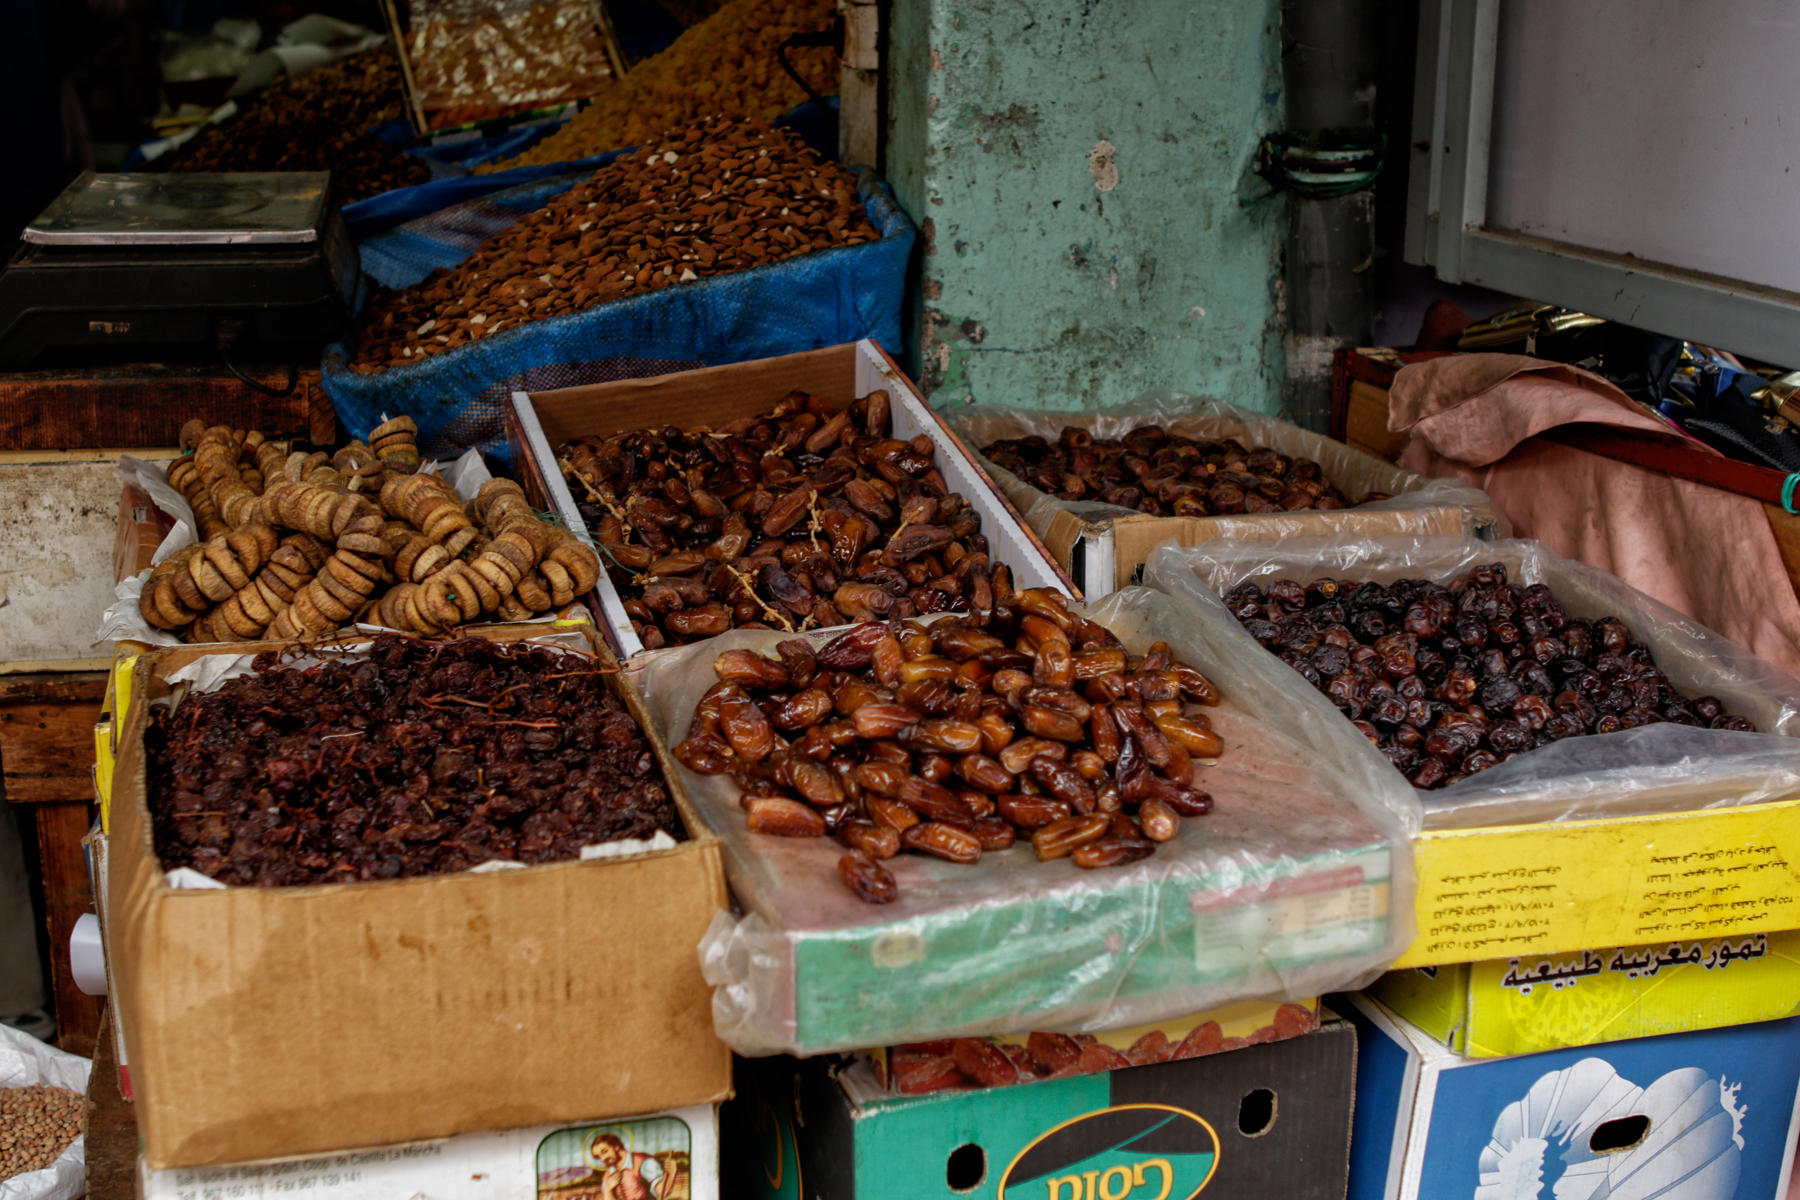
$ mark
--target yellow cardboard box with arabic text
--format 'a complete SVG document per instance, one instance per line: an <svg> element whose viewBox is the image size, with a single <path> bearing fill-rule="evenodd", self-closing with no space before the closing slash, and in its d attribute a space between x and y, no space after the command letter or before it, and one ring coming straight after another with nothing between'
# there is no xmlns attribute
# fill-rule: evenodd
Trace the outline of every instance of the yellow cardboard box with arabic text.
<svg viewBox="0 0 1800 1200"><path fill-rule="evenodd" d="M1776 1019L1800 1014L1800 931L1783 932L1489 960L1483 962L1391 971L1369 988L1368 993L1454 1051L1472 1058L1490 1058Z"/></svg>

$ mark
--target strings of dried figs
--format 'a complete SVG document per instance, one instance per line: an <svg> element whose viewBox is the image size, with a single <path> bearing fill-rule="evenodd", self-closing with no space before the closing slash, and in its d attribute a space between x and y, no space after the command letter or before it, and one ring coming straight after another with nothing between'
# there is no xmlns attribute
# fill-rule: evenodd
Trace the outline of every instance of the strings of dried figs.
<svg viewBox="0 0 1800 1200"><path fill-rule="evenodd" d="M1509 584L1505 564L1491 562L1443 585L1427 580L1401 580L1389 585L1327 578L1305 585L1293 580L1240 584L1225 596L1226 606L1252 635L1328 697L1420 789L1442 788L1549 742L1663 722L1752 732L1750 720L1726 713L1716 697L1685 698L1676 690L1622 620L1611 616L1592 621L1572 618L1546 585Z"/></svg>
<svg viewBox="0 0 1800 1200"><path fill-rule="evenodd" d="M333 455L298 450L258 433L189 423L181 438L193 452L170 466L167 479L191 504L203 539L154 567L140 594L140 612L153 627L180 632L192 643L324 635L356 620L429 635L489 616L518 621L569 604L597 583L600 562L592 549L535 514L515 481L492 479L466 505L441 477L422 471L413 419L400 416L372 430L369 443L354 441Z"/></svg>
<svg viewBox="0 0 1800 1200"><path fill-rule="evenodd" d="M457 872L494 859L541 863L577 858L582 846L664 832L683 838L678 816L647 738L607 685L608 667L592 657L522 643L500 644L473 637L438 642L383 634L364 655L335 657L312 667L281 666L274 653L258 654L251 673L157 711L146 731L147 782L156 851L165 869L188 867L230 885L284 886Z"/></svg>
<svg viewBox="0 0 1800 1200"><path fill-rule="evenodd" d="M683 644L738 628L802 631L860 621L966 609L984 618L992 611L997 590L1011 588L1008 567L992 563L978 513L946 487L925 434L906 441L891 437L889 393L878 389L838 412L820 398L796 390L767 414L733 420L717 430L643 429L577 440L560 448L558 460L644 647Z"/></svg>
<svg viewBox="0 0 1800 1200"><path fill-rule="evenodd" d="M1067 500L1097 501L1154 514L1192 517L1353 507L1315 461L1265 448L1248 447L1235 439L1199 440L1168 433L1161 425L1141 426L1118 439L1096 439L1086 430L1065 426L1056 444L1036 435L992 442L980 453L1038 489ZM1371 492L1353 502L1357 505L1388 498L1387 493Z"/></svg>
<svg viewBox="0 0 1800 1200"><path fill-rule="evenodd" d="M881 862L905 850L966 864L1027 837L1040 861L1070 857L1079 868L1100 868L1137 861L1177 835L1182 820L1207 813L1212 799L1199 785L1200 767L1217 759L1223 744L1200 707L1218 703L1217 688L1159 642L1142 655L1128 654L1109 630L1071 611L1062 596L1046 588L997 595L991 616L861 623L814 650L805 638L782 641L774 658L744 650L725 651L712 664L720 680L698 701L688 737L675 748L676 759L699 774L728 774L739 784L750 830L782 837L835 836L847 849L837 866L844 883L863 901L886 904L897 896L896 879Z"/></svg>

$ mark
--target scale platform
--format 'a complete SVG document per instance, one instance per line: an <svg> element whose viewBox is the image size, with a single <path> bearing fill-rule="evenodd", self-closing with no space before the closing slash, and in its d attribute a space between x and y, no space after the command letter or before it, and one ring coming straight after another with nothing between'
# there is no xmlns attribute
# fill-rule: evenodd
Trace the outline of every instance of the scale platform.
<svg viewBox="0 0 1800 1200"><path fill-rule="evenodd" d="M59 352L155 347L248 357L255 349L295 355L318 350L345 330L358 273L357 258L336 205L329 201L329 173L86 174L76 179L22 234L22 244L0 276L0 369L23 367Z"/></svg>

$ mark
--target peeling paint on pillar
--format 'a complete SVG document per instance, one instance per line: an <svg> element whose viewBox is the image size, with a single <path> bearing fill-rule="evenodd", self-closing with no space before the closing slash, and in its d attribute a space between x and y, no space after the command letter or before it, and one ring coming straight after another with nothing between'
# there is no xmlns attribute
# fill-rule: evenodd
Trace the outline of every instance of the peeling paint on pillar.
<svg viewBox="0 0 1800 1200"><path fill-rule="evenodd" d="M1281 91L1276 0L1240 5L1172 5L1163 0L917 0L890 8L888 173L904 207L932 222L921 239L921 272L908 325L908 362L936 403L975 401L1075 407L1122 403L1148 387L1175 386L1274 411L1283 371L1279 282L1286 213L1277 203L1244 209L1236 202L1259 138L1281 120Z"/></svg>

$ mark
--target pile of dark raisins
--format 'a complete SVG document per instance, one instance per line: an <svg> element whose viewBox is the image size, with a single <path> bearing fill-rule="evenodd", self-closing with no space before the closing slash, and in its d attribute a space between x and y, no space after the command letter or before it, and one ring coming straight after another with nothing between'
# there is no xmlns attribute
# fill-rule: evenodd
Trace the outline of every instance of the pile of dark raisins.
<svg viewBox="0 0 1800 1200"><path fill-rule="evenodd" d="M273 886L380 879L457 872L494 859L538 864L576 858L585 845L649 836L658 829L683 838L679 816L644 732L606 684L611 669L595 658L473 638L439 642L384 634L364 657L332 659L310 668L284 667L272 651L257 656L254 672L156 713L146 732L148 796L157 855L166 869L188 866L224 884Z"/></svg>
<svg viewBox="0 0 1800 1200"><path fill-rule="evenodd" d="M1715 697L1686 698L1676 691L1623 621L1611 616L1592 621L1571 618L1546 585L1509 585L1504 564L1485 564L1445 586L1426 580L1400 580L1392 584L1323 579L1308 585L1284 579L1267 587L1241 583L1225 596L1226 606L1252 636L1328 696L1418 789L1443 787L1549 742L1663 722L1738 731L1755 730L1744 717L1727 714Z"/></svg>

